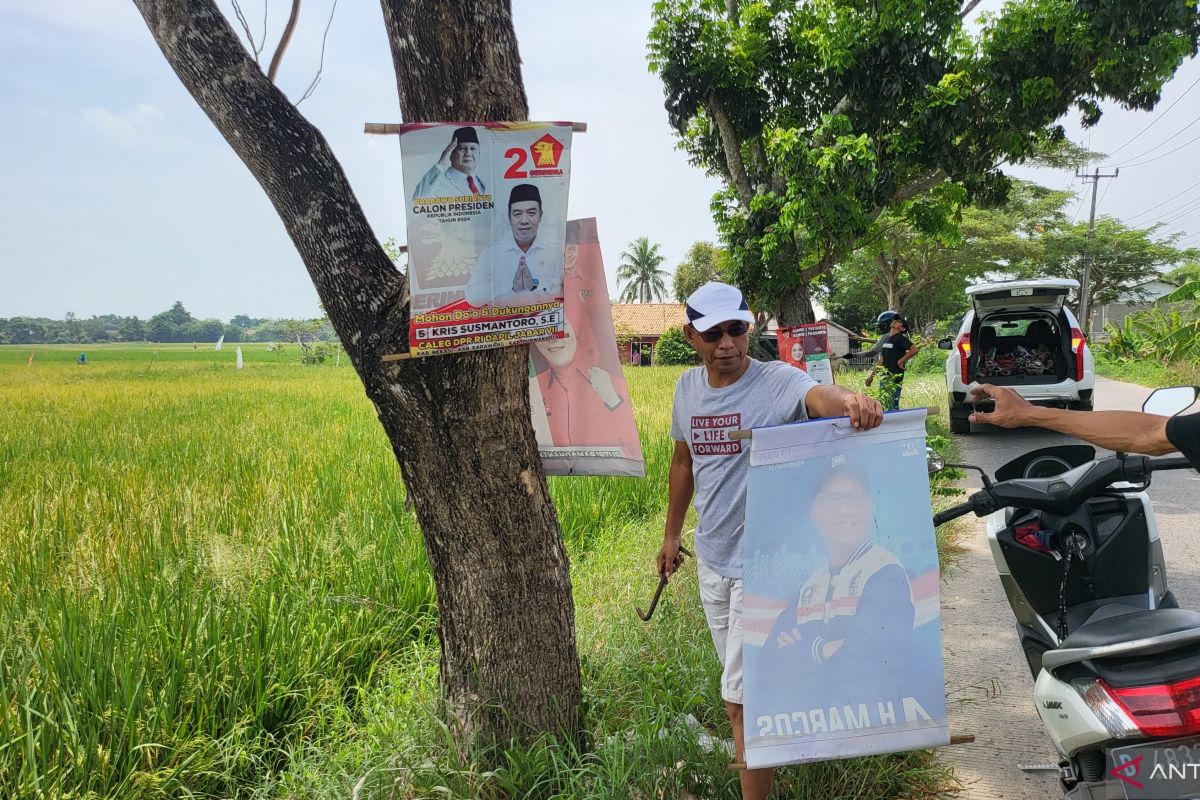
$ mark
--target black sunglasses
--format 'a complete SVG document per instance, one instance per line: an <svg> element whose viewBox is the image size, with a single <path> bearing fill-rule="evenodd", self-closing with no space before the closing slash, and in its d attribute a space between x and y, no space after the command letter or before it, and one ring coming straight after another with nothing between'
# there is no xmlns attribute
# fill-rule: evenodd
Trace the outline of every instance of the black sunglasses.
<svg viewBox="0 0 1200 800"><path fill-rule="evenodd" d="M736 338L746 334L749 329L749 323L742 321L735 321L730 323L726 327L717 326L698 333L702 340L708 343L714 343L718 342L727 334L732 338Z"/></svg>

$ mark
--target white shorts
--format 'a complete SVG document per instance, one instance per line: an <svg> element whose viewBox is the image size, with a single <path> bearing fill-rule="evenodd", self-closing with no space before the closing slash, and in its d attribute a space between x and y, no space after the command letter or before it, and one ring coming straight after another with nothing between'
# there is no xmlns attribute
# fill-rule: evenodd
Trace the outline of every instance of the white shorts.
<svg viewBox="0 0 1200 800"><path fill-rule="evenodd" d="M710 631L722 667L721 694L725 701L737 704L743 703L743 668L742 663L743 619L742 579L727 578L698 562L698 579L700 595Z"/></svg>

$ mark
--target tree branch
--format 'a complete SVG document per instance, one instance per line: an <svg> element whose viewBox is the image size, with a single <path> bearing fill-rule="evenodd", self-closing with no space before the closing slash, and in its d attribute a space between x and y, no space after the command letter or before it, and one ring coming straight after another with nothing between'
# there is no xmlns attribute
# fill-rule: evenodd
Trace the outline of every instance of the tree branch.
<svg viewBox="0 0 1200 800"><path fill-rule="evenodd" d="M292 0L292 4L290 14L281 36L280 41L270 63L267 76L272 83L275 81L284 53L289 44L298 20L298 16L300 8L300 0Z"/></svg>
<svg viewBox="0 0 1200 800"><path fill-rule="evenodd" d="M966 4L962 8L959 13L960 19L965 19L973 9L974 10L983 0L967 0Z"/></svg>
<svg viewBox="0 0 1200 800"><path fill-rule="evenodd" d="M302 95L295 103L297 107L306 99L312 95L321 78L323 69L323 64L328 34L336 11L338 0L333 0L329 17L322 38L318 68L314 77Z"/></svg>
<svg viewBox="0 0 1200 800"><path fill-rule="evenodd" d="M400 349L396 341L387 341L388 322L407 281L396 271L368 223L344 173L323 137L256 66L213 0L134 0L162 53L188 91L262 186L301 256L334 327L361 374L366 361L372 370L381 347ZM392 328L397 341L406 341L406 331Z"/></svg>
<svg viewBox="0 0 1200 800"><path fill-rule="evenodd" d="M744 206L748 208L755 193L745 168L741 153L741 143L738 139L732 123L722 104L714 93L710 93L706 101L705 106L716 123L731 180Z"/></svg>

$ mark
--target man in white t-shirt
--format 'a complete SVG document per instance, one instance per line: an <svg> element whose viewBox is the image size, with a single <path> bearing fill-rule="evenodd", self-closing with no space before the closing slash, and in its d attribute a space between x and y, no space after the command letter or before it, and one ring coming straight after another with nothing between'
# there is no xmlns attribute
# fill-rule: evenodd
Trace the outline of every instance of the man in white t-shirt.
<svg viewBox="0 0 1200 800"><path fill-rule="evenodd" d="M709 281L687 299L685 334L703 363L683 374L677 383L670 431L676 443L669 474L669 500L662 547L656 558L659 574L668 576L678 568L680 538L687 507L694 500L698 518L695 539L701 598L722 669L722 694L732 726L737 760L744 763L742 684L742 552L749 442L728 437L732 431L783 424L818 417L847 417L857 431L878 427L884 414L878 400L834 385L819 385L805 372L781 361L761 362L748 356L748 331L754 319L740 290L726 284ZM740 781L744 800L762 800L768 796L773 780L773 769L741 770Z"/></svg>
<svg viewBox="0 0 1200 800"><path fill-rule="evenodd" d="M513 237L488 247L479 256L465 291L465 298L471 306L516 306L547 302L562 297L564 270L564 248L561 242L537 237L543 213L540 192L533 184L518 184L511 190L508 202L508 219Z"/></svg>

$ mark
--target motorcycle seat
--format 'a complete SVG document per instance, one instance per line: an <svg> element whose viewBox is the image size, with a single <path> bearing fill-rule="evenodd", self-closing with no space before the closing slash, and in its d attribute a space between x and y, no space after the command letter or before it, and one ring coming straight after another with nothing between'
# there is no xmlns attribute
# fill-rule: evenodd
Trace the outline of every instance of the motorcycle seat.
<svg viewBox="0 0 1200 800"><path fill-rule="evenodd" d="M1200 612L1183 609L1163 609L1147 610L1118 604L1101 607L1081 626L1067 636L1057 649L1094 648L1147 639L1193 630L1200 631Z"/></svg>

